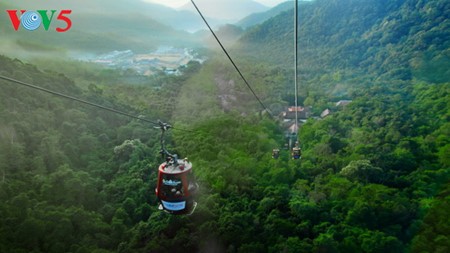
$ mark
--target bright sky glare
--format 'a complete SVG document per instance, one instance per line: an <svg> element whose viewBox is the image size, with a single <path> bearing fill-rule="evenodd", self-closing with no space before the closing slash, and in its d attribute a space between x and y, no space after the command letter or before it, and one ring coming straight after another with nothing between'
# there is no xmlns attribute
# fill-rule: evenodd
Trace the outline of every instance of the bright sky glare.
<svg viewBox="0 0 450 253"><path fill-rule="evenodd" d="M187 0L144 0L144 1L156 3L163 5L164 5L175 8L180 7L185 4L191 1ZM267 6L272 7L280 3L287 1L288 0L253 0Z"/></svg>

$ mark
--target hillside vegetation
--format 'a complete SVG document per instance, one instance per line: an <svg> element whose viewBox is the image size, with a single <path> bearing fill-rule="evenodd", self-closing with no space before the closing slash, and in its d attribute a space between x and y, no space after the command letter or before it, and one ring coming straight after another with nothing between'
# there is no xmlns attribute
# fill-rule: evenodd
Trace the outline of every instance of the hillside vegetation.
<svg viewBox="0 0 450 253"><path fill-rule="evenodd" d="M302 87L300 91L303 96L309 96L309 92L319 92L323 95L345 93L349 89L362 89L373 80L419 80L435 83L450 82L450 57L449 52L450 44L450 31L449 27L450 5L448 1L441 0L431 1L403 0L369 1L351 0L336 1L324 0L317 0L310 2L302 2L299 6L299 32L298 36L299 70ZM237 55L245 55L263 61L293 69L294 24L293 8L253 28L242 37L240 46L235 48Z"/></svg>
<svg viewBox="0 0 450 253"><path fill-rule="evenodd" d="M284 11L286 11L294 7L294 2L292 1L286 1L264 12L260 12L254 13L242 19L238 22L235 24L245 29L256 25L262 23L267 20L279 14Z"/></svg>

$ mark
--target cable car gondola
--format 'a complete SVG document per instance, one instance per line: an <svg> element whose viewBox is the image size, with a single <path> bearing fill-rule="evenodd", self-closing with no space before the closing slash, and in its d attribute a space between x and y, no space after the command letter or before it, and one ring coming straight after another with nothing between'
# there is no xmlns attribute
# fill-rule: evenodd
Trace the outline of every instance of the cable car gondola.
<svg viewBox="0 0 450 253"><path fill-rule="evenodd" d="M292 149L291 153L292 157L292 159L300 159L301 157L301 148L299 146L299 142L297 141L296 140L295 145Z"/></svg>
<svg viewBox="0 0 450 253"><path fill-rule="evenodd" d="M273 149L272 152L272 158L277 159L278 159L280 151L279 149Z"/></svg>
<svg viewBox="0 0 450 253"><path fill-rule="evenodd" d="M301 149L298 147L294 147L292 150L292 159L300 159L301 157Z"/></svg>
<svg viewBox="0 0 450 253"><path fill-rule="evenodd" d="M165 149L163 137L165 131L171 127L170 125L160 122L162 132L161 139L161 148L162 146L161 154L167 159L159 166L158 173L157 185L155 192L159 202L159 209L172 214L193 214L197 204L194 198L196 194L198 187L193 175L192 169L192 165L187 158L183 159L178 159L176 154L171 154Z"/></svg>
<svg viewBox="0 0 450 253"><path fill-rule="evenodd" d="M160 203L160 209L172 214L192 214L197 204L194 200L194 196L198 187L193 178L192 171L192 164L186 159L179 159L173 158L168 161L163 163L159 166L157 187L155 190L157 196Z"/></svg>
<svg viewBox="0 0 450 253"><path fill-rule="evenodd" d="M296 142L296 145L292 148L291 153L292 160L293 159L298 160L296 159L301 159L302 152L300 147L298 147L298 142ZM272 152L272 158L274 159L278 159L280 154L280 149L273 149ZM288 145L287 143L286 145Z"/></svg>

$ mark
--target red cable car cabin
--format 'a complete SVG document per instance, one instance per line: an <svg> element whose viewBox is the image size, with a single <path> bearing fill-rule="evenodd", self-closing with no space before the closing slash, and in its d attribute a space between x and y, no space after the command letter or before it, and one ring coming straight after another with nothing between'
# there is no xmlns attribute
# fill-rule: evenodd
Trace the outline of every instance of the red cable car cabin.
<svg viewBox="0 0 450 253"><path fill-rule="evenodd" d="M194 179L192 172L192 164L186 159L183 160L179 159L175 163L173 159L163 163L159 166L157 188L155 189L156 195L160 203L159 208L171 214L192 214L197 204L193 198L197 190L198 186Z"/></svg>

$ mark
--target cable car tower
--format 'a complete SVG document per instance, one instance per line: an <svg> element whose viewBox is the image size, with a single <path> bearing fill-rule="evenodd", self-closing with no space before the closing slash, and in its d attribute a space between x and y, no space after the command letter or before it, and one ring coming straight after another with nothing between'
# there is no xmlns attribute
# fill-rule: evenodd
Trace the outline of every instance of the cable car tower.
<svg viewBox="0 0 450 253"><path fill-rule="evenodd" d="M196 182L192 172L192 165L187 158L182 159L178 159L177 154L171 154L165 147L164 136L166 131L171 128L171 125L158 121L160 126L155 128L161 129L161 140L160 138L161 149L160 153L165 158L165 162L160 165L158 169L158 174L157 185L155 192L159 202L159 209L172 214L192 214L197 206L197 202L195 202L194 198L198 189L198 185Z"/></svg>

